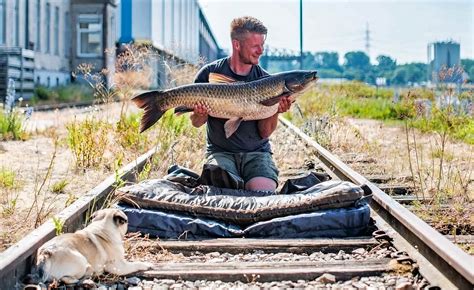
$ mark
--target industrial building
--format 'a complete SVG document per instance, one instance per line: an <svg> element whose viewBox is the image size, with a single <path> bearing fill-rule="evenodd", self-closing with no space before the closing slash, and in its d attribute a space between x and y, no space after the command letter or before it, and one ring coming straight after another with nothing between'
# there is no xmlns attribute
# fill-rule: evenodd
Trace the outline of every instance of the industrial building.
<svg viewBox="0 0 474 290"><path fill-rule="evenodd" d="M50 87L69 84L72 80L72 73L80 63L91 63L97 72L103 69L113 70L115 59L114 49L121 43L140 42L150 43L157 51L181 62L195 63L202 57L209 61L218 58L221 52L197 0L142 0L138 1L126 0L0 0L0 101L5 97L8 79L12 78L16 84L17 97L30 98L36 85ZM157 72L157 80L154 85L159 86L167 76Z"/></svg>
<svg viewBox="0 0 474 290"><path fill-rule="evenodd" d="M460 44L452 41L448 41L446 42L436 42L428 44L428 78L432 83L447 82L455 82L462 78L462 71L460 68L460 59L461 61L460 52Z"/></svg>

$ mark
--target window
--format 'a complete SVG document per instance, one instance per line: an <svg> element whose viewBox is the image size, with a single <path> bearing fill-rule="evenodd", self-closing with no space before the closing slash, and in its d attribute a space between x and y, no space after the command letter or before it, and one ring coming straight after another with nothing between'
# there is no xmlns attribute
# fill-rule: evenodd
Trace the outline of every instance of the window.
<svg viewBox="0 0 474 290"><path fill-rule="evenodd" d="M47 3L46 6L46 26L45 24L46 32L46 53L48 53L50 52L51 38L51 20L50 3Z"/></svg>
<svg viewBox="0 0 474 290"><path fill-rule="evenodd" d="M36 40L35 47L36 51L40 51L40 47L41 31L41 0L37 0L36 3Z"/></svg>
<svg viewBox="0 0 474 290"><path fill-rule="evenodd" d="M25 22L23 26L24 30L24 48L29 49L34 49L31 47L32 43L30 41L30 34L29 30L30 24L30 19L29 15L30 8L29 10L30 5L29 1L25 1L24 6L25 18Z"/></svg>
<svg viewBox="0 0 474 290"><path fill-rule="evenodd" d="M5 4L5 0L0 0L0 44L5 44L5 25L6 13Z"/></svg>
<svg viewBox="0 0 474 290"><path fill-rule="evenodd" d="M101 56L102 52L102 19L100 15L90 14L79 15L79 20L77 25L78 51L78 56L87 57L92 57Z"/></svg>
<svg viewBox="0 0 474 290"><path fill-rule="evenodd" d="M71 56L70 55L70 50L71 36L70 21L69 16L69 12L65 12L64 21L64 27L65 31L64 36L64 44L63 42L64 48L64 55L67 57Z"/></svg>
<svg viewBox="0 0 474 290"><path fill-rule="evenodd" d="M14 10L14 14L15 24L13 33L15 41L14 45L18 47L20 44L20 36L19 38L20 30L20 22L19 17L20 19L19 12L19 4L20 6L19 0L17 0L15 1Z"/></svg>
<svg viewBox="0 0 474 290"><path fill-rule="evenodd" d="M57 55L59 55L59 7L55 7L54 24L54 53Z"/></svg>

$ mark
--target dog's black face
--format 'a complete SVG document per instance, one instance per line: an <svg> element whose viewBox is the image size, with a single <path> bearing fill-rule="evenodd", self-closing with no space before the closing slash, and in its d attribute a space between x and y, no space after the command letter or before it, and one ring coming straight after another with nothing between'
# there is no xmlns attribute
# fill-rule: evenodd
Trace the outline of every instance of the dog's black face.
<svg viewBox="0 0 474 290"><path fill-rule="evenodd" d="M117 209L103 209L92 213L94 214L90 217L92 218L92 222L97 222L103 220L104 220L104 222L108 224L109 223L115 226L119 231L122 236L124 236L127 230L128 226L128 219L126 215L121 210Z"/></svg>
<svg viewBox="0 0 474 290"><path fill-rule="evenodd" d="M123 212L119 211L113 217L114 222L117 226L118 227L122 225L124 225L128 223L128 219L126 215Z"/></svg>

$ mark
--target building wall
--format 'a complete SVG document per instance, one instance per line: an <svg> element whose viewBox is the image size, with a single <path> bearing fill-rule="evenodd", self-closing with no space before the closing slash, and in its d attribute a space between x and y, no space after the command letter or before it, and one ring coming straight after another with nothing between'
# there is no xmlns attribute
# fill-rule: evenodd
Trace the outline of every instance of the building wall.
<svg viewBox="0 0 474 290"><path fill-rule="evenodd" d="M154 47L168 52L188 62L197 63L201 56L201 52L206 53L205 57L210 60L214 60L219 54L219 47L209 28L207 21L203 15L197 0L142 0L138 1L126 0L121 0L119 11L120 15L120 38L121 42L127 42L131 41L140 42L150 42ZM131 37L127 36L131 30Z"/></svg>
<svg viewBox="0 0 474 290"><path fill-rule="evenodd" d="M115 42L117 38L116 32L117 30L117 8L114 0L72 0L71 7L72 35L71 44L72 42L71 61L71 70L75 71L79 65L84 63L92 65L96 71L100 71L103 67L113 73L115 58ZM81 28L81 23L86 23L89 21L88 27L96 26L96 21L100 21L99 25L100 29L96 32L91 33L97 36L93 39L100 39L100 45L98 45L98 49L93 52L87 50L83 51L81 47L83 40L81 37Z"/></svg>
<svg viewBox="0 0 474 290"><path fill-rule="evenodd" d="M220 57L220 50L206 19L203 13L200 10L199 15L199 54L206 62L214 60Z"/></svg>
<svg viewBox="0 0 474 290"><path fill-rule="evenodd" d="M5 47L17 47L34 50L34 62L35 66L34 75L34 79L43 85L47 85L47 77L51 73L50 79L59 79L61 85L70 82L69 59L65 52L66 35L65 31L67 26L66 17L66 13L69 13L69 1L47 0L0 0L0 10L4 10L3 19L3 38L3 42L0 41L0 46ZM46 16L49 15L49 25L48 25Z"/></svg>
<svg viewBox="0 0 474 290"><path fill-rule="evenodd" d="M36 85L52 86L68 84L71 80L71 72L76 70L77 65L84 62L93 64L98 71L105 67L113 70L114 62L114 49L117 38L116 29L117 21L115 0L0 0L0 31L0 47L7 48L14 48L19 47L34 52L34 80ZM98 14L102 19L102 50L109 49L112 53L108 56L103 52L94 57L78 55L78 41L78 18L81 13Z"/></svg>
<svg viewBox="0 0 474 290"><path fill-rule="evenodd" d="M69 41L67 38L68 25L69 21L66 19L66 15L70 15L70 1L40 0L25 0L29 5L29 13L32 17L28 23L29 29L28 28L31 47L35 52L35 83L48 86L64 85L70 83L70 62L67 50ZM40 18L38 19L37 7L40 9ZM23 26L27 22L21 22ZM39 37L36 36L39 31ZM41 25L37 28L38 23Z"/></svg>
<svg viewBox="0 0 474 290"><path fill-rule="evenodd" d="M32 52L34 65L33 78L36 84L51 86L67 84L71 81L71 72L77 71L77 66L82 63L92 64L97 72L105 67L113 72L115 58L114 52L117 40L122 40L128 35L130 39L151 43L159 52L160 57L180 62L197 63L203 55L207 61L215 60L219 55L219 47L202 12L197 0L0 0L0 48L19 47ZM84 14L89 15L99 15L101 19L101 53L93 55L79 54L80 44L79 38L80 34L79 21ZM164 83L163 79L166 75L165 66L156 59L155 64L159 70L164 70L159 75L157 83ZM128 17L122 22L123 14ZM109 49L109 53L102 52Z"/></svg>

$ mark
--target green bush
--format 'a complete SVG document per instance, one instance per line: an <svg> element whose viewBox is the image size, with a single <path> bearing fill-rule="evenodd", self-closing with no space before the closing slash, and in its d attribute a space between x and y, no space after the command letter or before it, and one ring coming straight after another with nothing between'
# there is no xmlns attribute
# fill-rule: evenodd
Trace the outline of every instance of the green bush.
<svg viewBox="0 0 474 290"><path fill-rule="evenodd" d="M398 113L394 105L391 101L384 99L377 98L377 99L364 98L364 99L341 98L337 101L336 106L338 110L341 114L346 115L352 116L360 118L368 118L381 120L392 119L399 119Z"/></svg>
<svg viewBox="0 0 474 290"><path fill-rule="evenodd" d="M393 99L393 90L389 89L373 87L360 82L352 81L354 82L347 82L336 85L334 85L332 90L338 91L343 95L347 97L356 98L374 98Z"/></svg>
<svg viewBox="0 0 474 290"><path fill-rule="evenodd" d="M76 167L81 168L85 168L98 167L101 163L106 149L108 145L108 133L110 126L107 122L92 118L88 118L80 122L75 121L66 125L68 133L67 140L69 147L73 153L76 161Z"/></svg>
<svg viewBox="0 0 474 290"><path fill-rule="evenodd" d="M415 89L405 90L401 92L400 97L402 99L409 99L413 100L418 99L424 99L432 101L436 100L435 99L435 93L433 90L417 88Z"/></svg>
<svg viewBox="0 0 474 290"><path fill-rule="evenodd" d="M0 110L0 140L24 140L28 139L28 133L24 129L24 124L25 120L22 114L15 109L13 109L9 114L5 114L3 110Z"/></svg>
<svg viewBox="0 0 474 290"><path fill-rule="evenodd" d="M0 188L11 189L16 187L17 186L16 182L17 176L16 178L16 173L13 171L2 167L1 169L0 167Z"/></svg>
<svg viewBox="0 0 474 290"><path fill-rule="evenodd" d="M55 95L53 91L43 86L36 86L34 90L34 98L36 98L38 100L51 100L55 98Z"/></svg>
<svg viewBox="0 0 474 290"><path fill-rule="evenodd" d="M115 131L118 137L117 139L121 146L126 149L133 149L137 151L143 150L146 146L148 142L148 138L146 134L141 134L139 130L141 118L142 114L135 113L133 114L125 115L121 115L120 120L116 124Z"/></svg>
<svg viewBox="0 0 474 290"><path fill-rule="evenodd" d="M93 100L93 95L92 91L89 87L81 85L69 85L65 86L60 86L52 88L48 88L41 86L37 86L34 91L32 102L36 104L40 102L52 103L59 102L75 102Z"/></svg>
<svg viewBox="0 0 474 290"><path fill-rule="evenodd" d="M56 93L57 91L58 99L56 99L60 102L73 102L93 100L93 94L90 88L85 86L75 85L71 85L67 86L63 86L55 88Z"/></svg>

